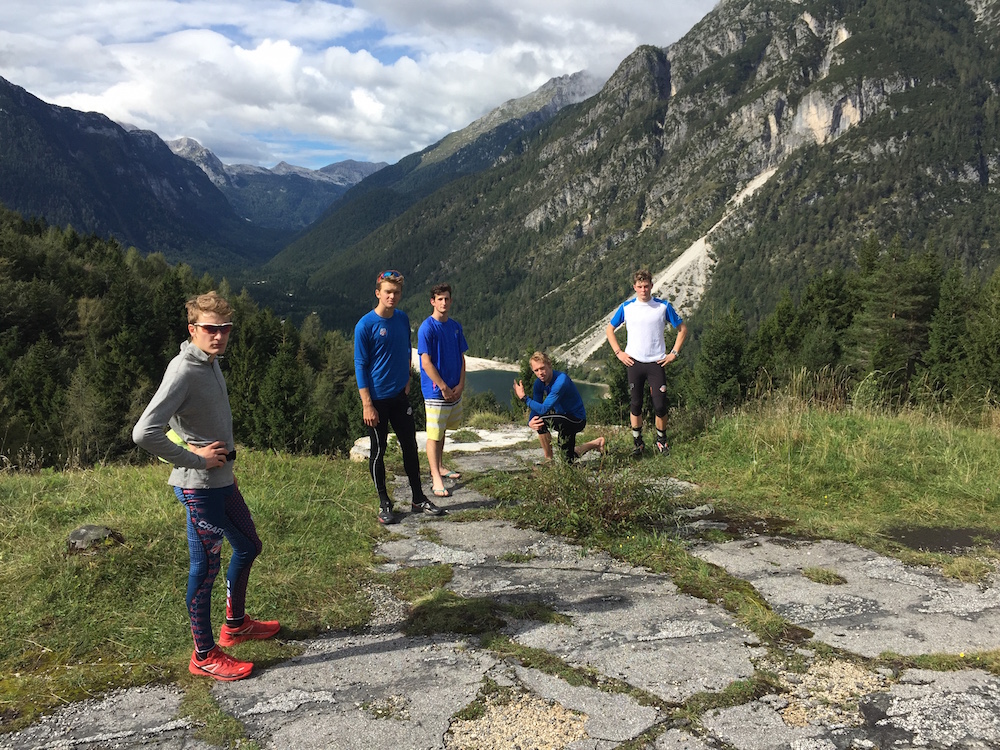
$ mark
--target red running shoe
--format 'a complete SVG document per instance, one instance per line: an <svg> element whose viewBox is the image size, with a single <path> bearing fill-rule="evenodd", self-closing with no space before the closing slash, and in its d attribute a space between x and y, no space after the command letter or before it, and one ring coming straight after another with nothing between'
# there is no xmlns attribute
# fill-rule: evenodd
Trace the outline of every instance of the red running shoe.
<svg viewBox="0 0 1000 750"><path fill-rule="evenodd" d="M234 627L226 624L222 624L218 645L224 647L230 647L248 640L259 640L271 638L279 632L280 626L279 621L258 621L246 616L242 625Z"/></svg>
<svg viewBox="0 0 1000 750"><path fill-rule="evenodd" d="M251 673L254 664L237 660L224 652L217 645L209 652L204 660L199 660L195 651L192 655L189 665L189 670L191 674L208 676L221 681L233 681L248 677Z"/></svg>

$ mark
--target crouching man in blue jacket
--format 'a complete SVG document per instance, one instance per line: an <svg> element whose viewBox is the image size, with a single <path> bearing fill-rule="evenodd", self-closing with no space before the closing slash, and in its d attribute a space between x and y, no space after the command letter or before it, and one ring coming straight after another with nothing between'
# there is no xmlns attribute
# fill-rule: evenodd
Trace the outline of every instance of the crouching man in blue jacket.
<svg viewBox="0 0 1000 750"><path fill-rule="evenodd" d="M550 462L553 458L550 429L558 432L558 446L568 464L591 450L604 451L605 438L601 437L578 446L575 437L586 428L586 411L578 389L566 373L554 370L548 356L537 350L528 360L536 377L530 399L520 379L514 382L514 392L529 408L529 427L536 431L546 460Z"/></svg>

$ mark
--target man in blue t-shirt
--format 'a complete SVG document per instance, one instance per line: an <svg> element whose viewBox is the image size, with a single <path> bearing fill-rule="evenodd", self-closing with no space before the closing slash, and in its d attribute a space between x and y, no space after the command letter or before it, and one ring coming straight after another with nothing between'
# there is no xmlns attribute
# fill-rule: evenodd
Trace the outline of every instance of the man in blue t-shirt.
<svg viewBox="0 0 1000 750"><path fill-rule="evenodd" d="M575 385L566 373L554 370L548 356L537 350L528 360L536 379L532 392L532 397L528 397L520 379L514 382L515 395L529 407L529 426L537 432L546 462L554 459L549 429L554 429L558 434L558 445L568 463L591 450L603 451L606 438L600 437L576 447L576 435L586 427L586 413L582 399Z"/></svg>
<svg viewBox="0 0 1000 750"><path fill-rule="evenodd" d="M451 286L442 282L431 289L430 300L433 312L421 325L418 331L418 354L420 362L422 393L425 403L427 441L426 450L432 477L432 492L437 497L447 497L451 495L444 486L443 479L459 479L461 474L444 468L442 464L443 448L447 429L456 429L461 423L463 414L462 401L466 374L464 353L468 348L461 325L449 316L452 299Z"/></svg>
<svg viewBox="0 0 1000 750"><path fill-rule="evenodd" d="M656 450L663 455L670 453L665 430L667 421L666 384L664 366L676 360L687 335L686 325L669 302L652 296L652 276L648 270L642 269L635 273L633 288L637 295L618 306L606 328L606 335L616 357L626 366L630 395L630 420L634 443L633 456L640 456L644 448L642 437L642 407L645 387L647 383L652 397L656 430ZM672 350L667 352L665 342L665 330L667 323L678 331ZM623 350L618 343L615 332L622 324L627 328L627 344Z"/></svg>
<svg viewBox="0 0 1000 750"><path fill-rule="evenodd" d="M440 515L445 513L425 496L422 488L414 419L409 399L411 357L409 321L407 315L396 307L402 295L403 277L398 271L389 270L378 275L375 289L376 307L360 319L355 328L355 347L354 354L356 378L363 409L363 419L371 438L369 465L380 503L379 523L388 524L397 522L387 489L384 460L390 423L396 435L403 455L403 464L412 492L412 511Z"/></svg>

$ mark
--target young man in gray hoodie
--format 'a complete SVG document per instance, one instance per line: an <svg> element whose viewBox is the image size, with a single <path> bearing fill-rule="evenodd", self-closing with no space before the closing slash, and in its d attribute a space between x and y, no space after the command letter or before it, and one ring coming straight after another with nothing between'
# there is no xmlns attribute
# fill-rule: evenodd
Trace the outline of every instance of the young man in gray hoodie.
<svg viewBox="0 0 1000 750"><path fill-rule="evenodd" d="M246 589L252 561L263 549L250 513L240 492L233 471L236 455L228 390L217 359L225 352L233 325L232 310L228 302L213 291L187 300L189 340L181 344L180 353L169 363L160 386L131 433L136 444L174 466L168 481L186 510L190 566L186 598L195 648L189 664L189 672L224 681L238 680L250 675L253 663L236 660L218 647L230 647L246 640L270 638L281 629L278 621L255 621L244 610ZM222 539L229 539L233 552L227 571L226 617L217 646L211 624L211 591L220 567ZM177 438L167 437L168 428Z"/></svg>

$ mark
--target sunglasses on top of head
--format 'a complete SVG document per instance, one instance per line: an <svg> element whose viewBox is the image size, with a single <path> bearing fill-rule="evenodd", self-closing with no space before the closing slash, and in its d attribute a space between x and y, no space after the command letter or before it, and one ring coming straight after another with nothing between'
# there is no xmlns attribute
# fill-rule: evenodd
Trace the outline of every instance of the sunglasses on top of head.
<svg viewBox="0 0 1000 750"><path fill-rule="evenodd" d="M385 280L396 281L400 281L403 279L403 275L399 271L395 270L386 270L378 275L376 281Z"/></svg>

